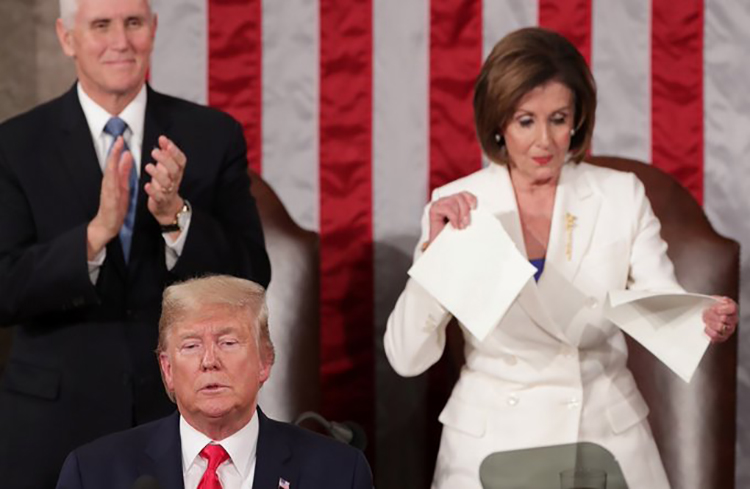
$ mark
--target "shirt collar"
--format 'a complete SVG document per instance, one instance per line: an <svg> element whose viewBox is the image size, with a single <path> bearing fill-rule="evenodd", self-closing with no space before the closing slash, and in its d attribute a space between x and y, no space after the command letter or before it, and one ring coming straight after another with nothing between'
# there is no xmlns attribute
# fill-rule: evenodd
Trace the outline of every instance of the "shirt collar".
<svg viewBox="0 0 750 489"><path fill-rule="evenodd" d="M228 453L232 462L244 480L252 467L251 463L254 459L256 454L259 431L259 424L257 410L250 421L242 428L230 436L218 442ZM199 456L200 451L208 444L214 441L190 425L184 417L180 416L180 432L182 451L183 473L186 473Z"/></svg>
<svg viewBox="0 0 750 489"><path fill-rule="evenodd" d="M77 84L77 92L80 103L89 126L90 132L95 140L100 137L106 124L111 117L118 116L125 121L130 130L131 134L141 139L143 134L147 97L147 92L145 83L136 96L125 108L120 114L110 114L93 100L83 89L79 81Z"/></svg>

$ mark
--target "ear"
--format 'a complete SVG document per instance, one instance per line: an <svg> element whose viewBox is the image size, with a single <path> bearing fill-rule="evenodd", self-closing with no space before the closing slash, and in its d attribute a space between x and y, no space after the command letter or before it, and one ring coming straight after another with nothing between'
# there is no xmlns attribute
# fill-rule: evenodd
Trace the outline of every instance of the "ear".
<svg viewBox="0 0 750 489"><path fill-rule="evenodd" d="M159 362L162 373L163 379L168 391L173 392L174 388L173 378L171 370L171 365L168 354L164 352L159 352Z"/></svg>
<svg viewBox="0 0 750 489"><path fill-rule="evenodd" d="M155 13L153 13L153 23L151 35L152 35L152 42L155 38L158 24L158 15Z"/></svg>
<svg viewBox="0 0 750 489"><path fill-rule="evenodd" d="M259 385L261 386L267 381L270 376L271 369L273 365L269 362L262 361L261 368L259 371Z"/></svg>
<svg viewBox="0 0 750 489"><path fill-rule="evenodd" d="M65 55L74 58L75 56L75 46L72 37L72 31L67 29L64 24L62 19L58 18L55 25L56 29L57 36L63 51Z"/></svg>

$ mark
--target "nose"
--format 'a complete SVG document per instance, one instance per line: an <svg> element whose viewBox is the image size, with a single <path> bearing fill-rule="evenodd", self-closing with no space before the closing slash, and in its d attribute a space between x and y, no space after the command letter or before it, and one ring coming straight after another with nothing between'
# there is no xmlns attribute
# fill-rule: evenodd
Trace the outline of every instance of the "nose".
<svg viewBox="0 0 750 489"><path fill-rule="evenodd" d="M126 29L124 25L115 23L110 31L110 46L115 49L123 50L127 48L128 42Z"/></svg>
<svg viewBox="0 0 750 489"><path fill-rule="evenodd" d="M545 148L549 146L550 140L550 127L546 124L540 124L539 126L540 128L538 136L538 142L540 146Z"/></svg>
<svg viewBox="0 0 750 489"><path fill-rule="evenodd" d="M216 369L219 364L214 344L210 344L206 346L202 359L201 366L203 370L207 370Z"/></svg>

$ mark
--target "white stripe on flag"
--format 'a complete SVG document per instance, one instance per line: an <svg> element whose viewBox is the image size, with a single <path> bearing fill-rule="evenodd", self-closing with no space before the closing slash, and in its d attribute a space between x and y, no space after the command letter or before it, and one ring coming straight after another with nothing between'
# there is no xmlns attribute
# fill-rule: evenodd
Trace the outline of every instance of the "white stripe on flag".
<svg viewBox="0 0 750 489"><path fill-rule="evenodd" d="M158 16L157 32L150 72L151 84L156 90L206 105L208 98L208 77L207 0L183 0L176 2L169 0L152 0L152 7Z"/></svg>
<svg viewBox="0 0 750 489"><path fill-rule="evenodd" d="M289 213L301 227L318 231L319 213L319 125L319 4L317 0L264 0L262 5L263 17L262 31L263 41L262 89L263 107L262 133L263 137L262 169L263 177L279 195Z"/></svg>
<svg viewBox="0 0 750 489"><path fill-rule="evenodd" d="M504 0L500 1L483 1L483 60L487 57L494 46L500 39L510 32L519 28L538 25L538 2L526 0Z"/></svg>
<svg viewBox="0 0 750 489"><path fill-rule="evenodd" d="M750 5L743 0L706 0L705 7L704 47L704 110L705 118L704 205L711 222L719 231L743 244L742 253L740 303L741 325L750 326L750 249L746 246L750 241L750 221L747 216L750 208L750 195L747 191L750 174L748 159L750 152L750 101L747 84L750 79L750 30ZM738 438L736 487L750 487L750 467L745 462L750 454L750 417L741 413L750 412L750 335L740 332L739 338L738 401L737 434Z"/></svg>
<svg viewBox="0 0 750 489"><path fill-rule="evenodd" d="M429 152L428 129L428 62L429 52L428 7L425 2L405 2L401 0L378 0L373 2L373 227L374 252L376 377L377 463L390 468L382 474L378 484L387 487L417 487L425 460L423 402L425 379L400 379L384 359L383 340L386 321L406 280L414 247L419 236L419 222L428 194L428 162Z"/></svg>
<svg viewBox="0 0 750 489"><path fill-rule="evenodd" d="M651 123L650 84L651 72L650 27L651 3L647 0L636 0L625 2L611 2L607 0L594 0L592 4L592 67L598 90L598 105L592 151L595 154L624 156L647 162L651 161Z"/></svg>

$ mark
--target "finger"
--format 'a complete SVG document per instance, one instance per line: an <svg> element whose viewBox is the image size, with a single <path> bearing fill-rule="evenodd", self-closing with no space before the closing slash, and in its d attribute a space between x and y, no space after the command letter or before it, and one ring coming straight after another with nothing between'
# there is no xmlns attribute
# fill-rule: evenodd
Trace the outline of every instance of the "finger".
<svg viewBox="0 0 750 489"><path fill-rule="evenodd" d="M461 228L467 227L470 223L470 218L471 206L469 200L463 193L458 195L455 201L457 205L458 219L460 223Z"/></svg>
<svg viewBox="0 0 750 489"><path fill-rule="evenodd" d="M441 202L440 202L436 209L436 214L445 221L446 219L455 228L461 229L461 217L459 203L453 198L448 198Z"/></svg>
<svg viewBox="0 0 750 489"><path fill-rule="evenodd" d="M154 199L157 203L161 205L169 201L170 196L160 184L155 179L148 183L148 187L147 194Z"/></svg>
<svg viewBox="0 0 750 489"><path fill-rule="evenodd" d="M184 169L187 159L185 155L179 148L175 143L165 136L160 136L159 140L159 144L160 148L168 154L173 161L177 164L180 169Z"/></svg>
<svg viewBox="0 0 750 489"><path fill-rule="evenodd" d="M476 196L470 192L464 191L462 194L469 204L471 208L472 209L476 209L478 204L478 200Z"/></svg>
<svg viewBox="0 0 750 489"><path fill-rule="evenodd" d="M152 176L152 181L155 181L159 183L159 188L164 190L167 193L172 193L175 189L175 183L173 179L167 171L164 165L158 164L159 165L149 164L145 166L147 173Z"/></svg>

